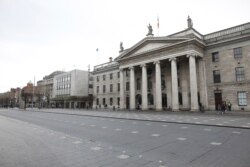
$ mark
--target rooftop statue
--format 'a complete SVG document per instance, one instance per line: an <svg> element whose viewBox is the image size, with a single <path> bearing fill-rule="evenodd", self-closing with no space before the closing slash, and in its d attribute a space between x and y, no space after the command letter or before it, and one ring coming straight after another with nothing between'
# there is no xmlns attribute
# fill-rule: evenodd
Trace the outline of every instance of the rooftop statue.
<svg viewBox="0 0 250 167"><path fill-rule="evenodd" d="M120 42L120 51L118 52L123 52L124 51L123 42Z"/></svg>
<svg viewBox="0 0 250 167"><path fill-rule="evenodd" d="M188 28L192 28L193 27L193 23L191 18L190 17L189 15L187 20L188 26Z"/></svg>
<svg viewBox="0 0 250 167"><path fill-rule="evenodd" d="M148 34L145 36L153 36L153 30L151 25L149 23L148 28Z"/></svg>

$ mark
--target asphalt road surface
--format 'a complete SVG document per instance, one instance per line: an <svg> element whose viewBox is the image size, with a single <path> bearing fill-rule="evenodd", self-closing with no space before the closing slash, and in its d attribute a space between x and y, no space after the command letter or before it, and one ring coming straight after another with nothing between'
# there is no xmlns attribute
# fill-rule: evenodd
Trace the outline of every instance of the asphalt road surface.
<svg viewBox="0 0 250 167"><path fill-rule="evenodd" d="M238 128L210 126L188 124L160 122L156 122L148 120L134 120L119 118L113 118L90 116L85 116L37 112L13 110L0 110L0 166L3 167L74 167L250 167L250 129L238 127Z"/></svg>

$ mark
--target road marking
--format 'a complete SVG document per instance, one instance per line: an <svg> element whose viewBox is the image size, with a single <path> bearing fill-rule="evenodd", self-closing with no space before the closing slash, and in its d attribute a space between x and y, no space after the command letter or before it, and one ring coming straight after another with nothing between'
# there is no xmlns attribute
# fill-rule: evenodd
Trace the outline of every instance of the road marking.
<svg viewBox="0 0 250 167"><path fill-rule="evenodd" d="M122 130L118 128L116 129L114 130L116 131L120 131Z"/></svg>
<svg viewBox="0 0 250 167"><path fill-rule="evenodd" d="M202 129L205 131L211 131L211 129Z"/></svg>
<svg viewBox="0 0 250 167"><path fill-rule="evenodd" d="M238 131L234 131L231 133L236 134L240 134L242 133Z"/></svg>
<svg viewBox="0 0 250 167"><path fill-rule="evenodd" d="M102 149L101 147L92 147L91 150L96 151L98 151Z"/></svg>
<svg viewBox="0 0 250 167"><path fill-rule="evenodd" d="M79 144L83 142L80 141L75 141L71 143L75 144Z"/></svg>
<svg viewBox="0 0 250 167"><path fill-rule="evenodd" d="M188 138L177 138L177 140L184 141Z"/></svg>
<svg viewBox="0 0 250 167"><path fill-rule="evenodd" d="M159 134L152 134L151 136L155 137L159 137L161 135Z"/></svg>
<svg viewBox="0 0 250 167"><path fill-rule="evenodd" d="M60 139L67 139L65 138L67 137L64 136L60 137Z"/></svg>
<svg viewBox="0 0 250 167"><path fill-rule="evenodd" d="M105 129L108 128L104 126L101 128Z"/></svg>
<svg viewBox="0 0 250 167"><path fill-rule="evenodd" d="M117 156L117 158L121 159L125 159L129 158L129 155L122 154L122 155Z"/></svg>
<svg viewBox="0 0 250 167"><path fill-rule="evenodd" d="M209 144L213 145L217 145L216 146L223 144L222 143L216 142L212 142Z"/></svg>
<svg viewBox="0 0 250 167"><path fill-rule="evenodd" d="M161 126L166 127L169 126L165 124Z"/></svg>
<svg viewBox="0 0 250 167"><path fill-rule="evenodd" d="M187 129L189 127L180 127L183 129Z"/></svg>
<svg viewBox="0 0 250 167"><path fill-rule="evenodd" d="M130 133L136 134L139 132L137 131L133 131Z"/></svg>
<svg viewBox="0 0 250 167"><path fill-rule="evenodd" d="M97 125L90 125L91 127L95 127Z"/></svg>
<svg viewBox="0 0 250 167"><path fill-rule="evenodd" d="M151 123L147 123L146 125L151 125Z"/></svg>

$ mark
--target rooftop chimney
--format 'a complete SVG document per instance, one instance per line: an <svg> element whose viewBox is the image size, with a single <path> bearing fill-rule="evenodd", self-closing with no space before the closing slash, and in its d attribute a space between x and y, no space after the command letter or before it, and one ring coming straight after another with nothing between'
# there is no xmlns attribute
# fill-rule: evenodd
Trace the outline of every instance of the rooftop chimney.
<svg viewBox="0 0 250 167"><path fill-rule="evenodd" d="M109 57L109 62L112 62L112 57Z"/></svg>

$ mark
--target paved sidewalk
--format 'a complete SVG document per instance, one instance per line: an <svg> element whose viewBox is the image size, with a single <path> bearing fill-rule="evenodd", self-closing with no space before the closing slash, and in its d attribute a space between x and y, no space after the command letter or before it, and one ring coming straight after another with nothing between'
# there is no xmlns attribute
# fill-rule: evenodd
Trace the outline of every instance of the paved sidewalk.
<svg viewBox="0 0 250 167"><path fill-rule="evenodd" d="M215 111L208 111L204 113L196 112L198 113L192 112L163 112L149 111L145 112L139 111L123 111L101 110L81 110L59 109L28 109L25 111L35 111L53 113L67 114L85 116L104 117L120 119L124 119L141 120L149 121L166 122L171 123L192 124L196 125L217 126L224 127L241 128L250 129L250 112L228 112L222 115Z"/></svg>

